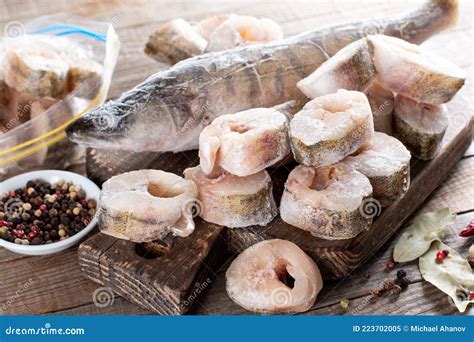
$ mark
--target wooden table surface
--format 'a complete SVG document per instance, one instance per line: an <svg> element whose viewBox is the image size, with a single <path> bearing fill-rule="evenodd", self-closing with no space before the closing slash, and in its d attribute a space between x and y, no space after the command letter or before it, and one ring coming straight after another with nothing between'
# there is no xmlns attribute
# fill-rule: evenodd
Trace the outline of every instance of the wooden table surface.
<svg viewBox="0 0 474 342"><path fill-rule="evenodd" d="M65 12L108 21L113 23L121 39L122 46L109 97L114 97L132 87L152 73L164 67L143 54L142 50L149 34L158 22L178 17L195 20L221 13L236 13L270 17L281 24L287 36L315 27L376 16L392 15L415 7L421 2L404 0L394 1L258 1L183 1L107 0L97 1L0 0L0 28L12 21L24 21L38 16L59 12ZM39 257L32 257L15 254L1 248L0 253L0 314L72 314L105 314L134 315L151 313L116 296L111 304L101 308L93 303L93 293L99 286L82 277L77 261L77 247L58 254ZM403 266L412 282L400 295L375 298L370 293L386 280L393 280L399 265L394 271L387 271L385 265L391 256L394 240L393 238L370 261L341 281L326 283L314 308L306 313L315 315L366 314L382 315L387 314L457 314L457 310L445 294L421 279L416 261ZM457 222L448 230L446 242L464 255L473 241L457 238L457 232L474 218L474 144L465 155L439 188L429 197L418 213L430 211L446 206L458 214ZM460 0L460 19L456 27L432 38L424 44L440 55L453 61L468 72L468 82L472 82L473 70L473 29L471 21L474 11L474 2ZM215 279L198 302L194 314L249 314L229 300L225 292L225 271L228 263L217 272ZM344 311L339 304L341 299L350 299L350 308ZM474 314L474 309L470 309L467 314Z"/></svg>

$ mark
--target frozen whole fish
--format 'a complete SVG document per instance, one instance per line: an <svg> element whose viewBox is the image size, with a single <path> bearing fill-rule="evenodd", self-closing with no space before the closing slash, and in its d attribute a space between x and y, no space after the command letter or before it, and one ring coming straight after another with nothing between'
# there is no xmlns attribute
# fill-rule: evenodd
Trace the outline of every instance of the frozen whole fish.
<svg viewBox="0 0 474 342"><path fill-rule="evenodd" d="M256 108L234 114L223 115L217 118L201 132L199 140L199 149L200 165L203 172L209 174L221 169L240 177L248 176L259 172L281 160L290 153L288 134L288 120L285 115L273 109L267 108Z"/></svg>
<svg viewBox="0 0 474 342"><path fill-rule="evenodd" d="M196 203L197 187L192 181L186 180L174 174L157 170L141 170L126 173L113 177L103 184L98 211L99 227L101 232L118 238L139 242L148 242L163 238L170 233L180 237L187 237L193 232L195 227L192 215L192 207Z"/></svg>
<svg viewBox="0 0 474 342"><path fill-rule="evenodd" d="M312 259L295 244L285 240L275 239L260 242L243 251L232 263L226 273L226 290L230 298L237 304L250 311L270 314L277 313L302 312L309 310L316 300L317 295L324 285L319 269Z"/></svg>
<svg viewBox="0 0 474 342"><path fill-rule="evenodd" d="M316 98L307 103L300 112L296 113L290 123L290 128L289 132L291 147L296 161L301 164L315 167L334 163L355 152L363 145L371 140L374 132L371 108L365 95L360 92L341 89L336 93L330 94Z"/></svg>
<svg viewBox="0 0 474 342"><path fill-rule="evenodd" d="M429 160L434 158L440 146L448 125L448 115L446 105L432 105L421 103L399 95L395 99L394 121L395 123L395 134L400 141L404 143L414 156L423 160Z"/></svg>
<svg viewBox="0 0 474 342"><path fill-rule="evenodd" d="M384 34L400 37L418 43L451 24L456 19L457 3L451 0L433 0L416 10L405 15L386 19L345 24L309 31L296 36L264 44L258 44L199 56L182 61L169 69L155 74L117 99L106 103L82 117L66 129L71 140L80 144L101 149L117 149L135 151L181 151L197 148L199 134L216 116L261 107L269 107L286 101L299 99L302 95L296 86L297 82L306 77L327 59L348 44L366 36L366 32L372 29Z"/></svg>
<svg viewBox="0 0 474 342"><path fill-rule="evenodd" d="M388 206L405 194L408 189L410 181L410 153L404 145L395 138L380 132L375 132L372 140L361 148L355 155L345 158L344 162L352 166L367 177L368 177L373 189L373 197L384 207Z"/></svg>
<svg viewBox="0 0 474 342"><path fill-rule="evenodd" d="M368 178L345 163L338 163L333 165L313 168L300 165L293 169L286 182L280 205L280 213L282 220L295 227L308 231L314 236L330 240L337 239L349 239L369 228L373 217L369 215L364 215L364 203L372 194L372 187Z"/></svg>
<svg viewBox="0 0 474 342"><path fill-rule="evenodd" d="M198 208L199 214L205 221L231 228L245 227L255 225L265 226L275 218L278 211L273 197L272 186L272 182L268 172L264 170L252 175L244 177L239 177L226 172L216 177L210 178L205 175L199 166L184 170L185 178L193 181L197 186L199 194L198 197L201 208Z"/></svg>
<svg viewBox="0 0 474 342"><path fill-rule="evenodd" d="M264 18L259 19L254 17L231 14L212 17L208 18L196 23L192 23L182 19L176 19L160 24L150 36L145 48L145 53L158 61L166 63L174 64L182 60L208 52L220 51L231 48L257 42L262 43L284 38L280 26L270 19Z"/></svg>

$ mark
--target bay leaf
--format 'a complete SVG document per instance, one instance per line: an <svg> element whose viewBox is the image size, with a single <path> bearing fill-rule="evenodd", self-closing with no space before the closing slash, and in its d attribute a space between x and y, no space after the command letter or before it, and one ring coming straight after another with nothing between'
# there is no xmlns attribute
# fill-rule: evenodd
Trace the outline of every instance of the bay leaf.
<svg viewBox="0 0 474 342"><path fill-rule="evenodd" d="M462 257L453 249L439 241L432 243L431 247L419 260L419 267L422 277L436 287L450 296L453 300L456 306L460 312L464 312L469 303L474 303L474 299L466 299L462 300L456 293L456 289L460 286L470 291L474 291L474 275L468 261ZM446 258L440 264L436 260L436 254L440 251L445 251L449 252Z"/></svg>
<svg viewBox="0 0 474 342"><path fill-rule="evenodd" d="M412 225L409 226L402 234L395 245L393 253L393 259L397 262L406 262L414 260L424 254L429 249L432 242L437 240L441 240L444 236L446 227L455 221L456 215L451 213L447 207L433 212L423 214L417 217Z"/></svg>

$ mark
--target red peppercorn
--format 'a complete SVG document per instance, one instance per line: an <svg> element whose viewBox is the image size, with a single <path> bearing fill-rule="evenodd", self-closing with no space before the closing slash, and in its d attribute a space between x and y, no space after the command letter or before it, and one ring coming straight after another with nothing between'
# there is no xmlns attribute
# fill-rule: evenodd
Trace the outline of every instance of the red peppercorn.
<svg viewBox="0 0 474 342"><path fill-rule="evenodd" d="M459 236L464 237L469 237L474 235L474 220L472 220L467 226L466 228L462 230L459 234Z"/></svg>
<svg viewBox="0 0 474 342"><path fill-rule="evenodd" d="M390 270L394 268L395 267L395 263L392 261L388 261L386 265L386 268Z"/></svg>
<svg viewBox="0 0 474 342"><path fill-rule="evenodd" d="M442 263L444 259L445 259L447 255L446 251L439 251L438 253L437 251L436 258L436 262L441 263Z"/></svg>
<svg viewBox="0 0 474 342"><path fill-rule="evenodd" d="M468 298L469 299L474 299L474 291L469 291Z"/></svg>
<svg viewBox="0 0 474 342"><path fill-rule="evenodd" d="M38 234L38 233L32 231L32 233L31 231L28 235L28 238L31 239L35 238Z"/></svg>
<svg viewBox="0 0 474 342"><path fill-rule="evenodd" d="M13 229L12 232L12 234L19 238L24 238L25 236L24 231L22 230Z"/></svg>
<svg viewBox="0 0 474 342"><path fill-rule="evenodd" d="M44 211L48 208L47 207L45 204L41 204L43 205L40 205L39 209L42 211Z"/></svg>

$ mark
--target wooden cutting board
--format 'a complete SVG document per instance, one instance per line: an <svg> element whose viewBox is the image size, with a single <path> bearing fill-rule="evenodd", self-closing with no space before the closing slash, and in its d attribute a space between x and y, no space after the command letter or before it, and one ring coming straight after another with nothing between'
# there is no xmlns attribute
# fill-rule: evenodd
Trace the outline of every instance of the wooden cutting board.
<svg viewBox="0 0 474 342"><path fill-rule="evenodd" d="M256 242L268 239L278 238L293 241L298 245L316 261L326 279L336 279L344 277L369 258L401 227L403 223L445 179L470 145L472 137L473 116L474 111L471 99L472 86L465 86L448 105L449 123L441 148L436 157L430 161L422 161L412 157L411 166L411 184L405 196L383 211L379 210L370 229L354 238L346 240L327 240L316 238L307 232L287 224L278 217L266 227L254 226L238 229L227 229L228 250L234 253L239 253ZM151 168L160 169L182 175L185 168L197 165L199 161L196 151L174 154L114 152L106 151L90 150L88 154L88 176L99 183L115 174L141 168ZM278 204L288 174L294 165L269 170L274 184L274 195Z"/></svg>

